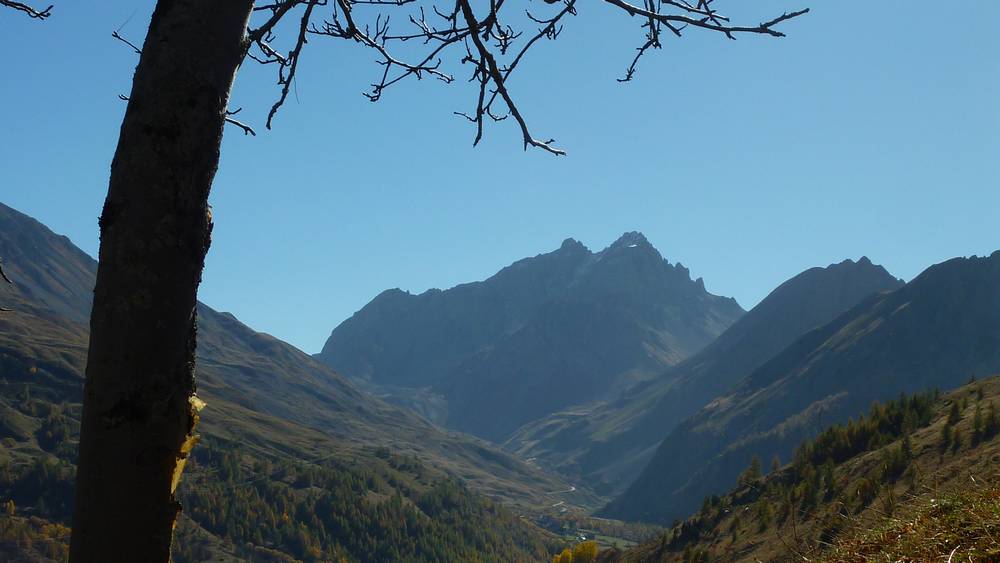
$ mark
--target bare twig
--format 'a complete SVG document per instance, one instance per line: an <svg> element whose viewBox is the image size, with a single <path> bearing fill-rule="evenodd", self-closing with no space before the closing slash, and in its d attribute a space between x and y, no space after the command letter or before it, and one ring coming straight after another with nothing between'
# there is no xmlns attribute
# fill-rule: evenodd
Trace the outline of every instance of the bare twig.
<svg viewBox="0 0 1000 563"><path fill-rule="evenodd" d="M136 54L141 55L142 53L141 49L120 35L117 30L112 33L112 37L124 43L133 49Z"/></svg>
<svg viewBox="0 0 1000 563"><path fill-rule="evenodd" d="M46 8L42 10L38 10L25 3L12 0L0 0L0 6L10 8L27 14L30 18L42 20L46 19L51 16L51 11L54 6L50 5Z"/></svg>
<svg viewBox="0 0 1000 563"><path fill-rule="evenodd" d="M245 135L256 136L256 132L252 127L233 118L231 116L238 114L243 108L239 108L234 111L226 111L225 121L242 129Z"/></svg>
<svg viewBox="0 0 1000 563"><path fill-rule="evenodd" d="M448 59L473 68L468 81L475 86L475 111L454 113L475 124L474 146L483 139L485 120L498 122L512 116L520 130L524 147L535 147L556 155L566 154L549 140L543 141L531 136L529 126L508 85L512 74L527 53L543 39L557 40L567 16L576 15L577 0L544 0L544 4L528 4L522 0L490 0L475 4L483 12L477 15L470 0L273 0L254 8L254 22L247 34L247 58L276 68L280 94L268 113L266 125L269 129L294 84L302 52L310 36L348 40L372 51L381 70L364 95L371 101L379 101L389 88L409 78L431 77L447 84L455 80L447 68ZM715 8L716 0L603 0L623 13L640 19L644 37L619 82L631 81L644 54L662 47L666 36L680 37L686 29L699 29L733 39L741 33L783 37L777 26L810 10L791 11L756 25L737 25ZM292 28L287 51L278 47L279 36ZM526 8L519 14L506 8L516 4Z"/></svg>

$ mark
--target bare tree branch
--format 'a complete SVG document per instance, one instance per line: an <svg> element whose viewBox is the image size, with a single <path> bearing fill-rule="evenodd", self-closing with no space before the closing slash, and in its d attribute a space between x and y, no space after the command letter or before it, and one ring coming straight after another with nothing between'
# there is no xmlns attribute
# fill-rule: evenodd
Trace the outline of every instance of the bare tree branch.
<svg viewBox="0 0 1000 563"><path fill-rule="evenodd" d="M30 18L44 20L51 16L51 11L54 6L50 5L46 8L42 10L38 10L25 3L12 0L0 0L0 7L5 7L20 11L28 15Z"/></svg>
<svg viewBox="0 0 1000 563"><path fill-rule="evenodd" d="M273 118L286 99L296 74L300 54L307 41L306 37L311 15L315 7L321 3L325 5L325 0L306 0L306 7L301 20L295 45L285 59L286 63L279 66L279 83L282 87L280 96L269 112L265 126L270 129ZM290 4L300 3L295 0L288 0ZM287 67L288 75L283 74Z"/></svg>
<svg viewBox="0 0 1000 563"><path fill-rule="evenodd" d="M446 53L458 49L457 62L474 66L469 81L476 84L475 110L471 113L453 112L475 124L474 147L483 139L485 119L498 122L512 116L521 131L524 147L536 147L559 156L566 152L553 146L553 140L543 141L531 136L528 124L506 83L526 53L541 39L557 40L565 16L576 15L577 0L544 0L545 8L556 12L540 17L527 8L519 18L504 8L518 0L488 0L489 10L482 19L477 18L469 0L275 0L252 8L257 16L247 33L247 57L261 64L276 66L279 96L268 112L266 126L269 130L277 113L285 103L296 78L300 58L310 35L349 40L375 52L382 70L364 94L372 103L380 100L387 89L408 78L423 79L426 75L445 83L452 83L455 77L443 67ZM631 82L644 55L663 46L662 31L679 38L685 29L692 28L718 33L733 40L741 33L785 37L776 26L807 13L809 9L788 12L754 26L736 25L714 8L716 0L618 0L602 0L628 15L641 18L644 38L618 82ZM294 41L286 53L272 45L286 20L298 7L303 10L294 26ZM50 17L52 5L41 11L16 0L0 0L0 5L26 13L30 18L43 19ZM410 30L397 34L390 23L395 12ZM226 114L226 121L255 136L254 128ZM141 49L115 31L111 35L141 55ZM317 8L329 7L329 13L316 21ZM354 12L362 10L366 11L362 22ZM525 26L539 26L527 36ZM495 107L499 98L504 106Z"/></svg>
<svg viewBox="0 0 1000 563"><path fill-rule="evenodd" d="M471 32L470 36L480 56L478 72L482 75L488 76L495 86L497 91L504 100L508 108L521 128L525 150L529 146L541 148L556 155L565 155L565 151L552 146L554 140L540 141L532 137L525 121L506 88L505 75L499 68L493 55L483 42L480 36L480 27L467 0L458 0L462 12ZM567 7L571 12L575 0L568 0ZM481 110L478 114L481 120Z"/></svg>
<svg viewBox="0 0 1000 563"><path fill-rule="evenodd" d="M557 40L566 17L577 14L578 0L544 0L543 4L529 4L521 0L491 0L474 3L484 12L477 15L470 0L275 0L253 8L257 16L247 35L247 57L259 63L276 67L280 95L267 114L267 129L286 100L297 73L300 57L310 36L349 40L376 53L376 64L382 67L364 95L372 102L379 101L389 88L409 78L431 77L445 83L452 83L455 77L445 68L450 54L451 61L472 66L469 82L475 85L475 107L473 112L453 112L475 124L474 146L483 139L485 120L498 122L512 116L520 130L524 147L536 147L556 155L566 154L549 140L543 141L531 135L529 125L508 86L509 79L528 51L542 39ZM807 13L808 9L790 12L756 25L737 25L715 8L716 0L632 0L602 0L625 15L640 18L644 37L619 82L632 81L642 57L650 51L662 48L665 37L681 37L686 29L699 29L733 39L742 33L784 37L777 25ZM287 52L275 46L280 36L290 32L293 39ZM515 4L526 7L520 14L507 8ZM295 10L300 10L296 23L291 23Z"/></svg>

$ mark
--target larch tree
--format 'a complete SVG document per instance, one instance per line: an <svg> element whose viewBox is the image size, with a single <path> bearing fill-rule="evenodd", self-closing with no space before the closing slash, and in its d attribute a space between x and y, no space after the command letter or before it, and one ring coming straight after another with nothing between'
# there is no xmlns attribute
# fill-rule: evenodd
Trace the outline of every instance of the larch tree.
<svg viewBox="0 0 1000 563"><path fill-rule="evenodd" d="M88 563L168 561L172 531L180 506L173 495L192 445L201 402L195 394L196 296L213 225L207 199L218 164L224 126L229 122L247 134L256 134L252 127L233 118L228 98L239 67L248 59L275 69L279 91L265 121L268 129L288 95L309 40L340 39L374 51L380 67L366 97L374 102L401 80L430 77L449 84L461 68L472 85L471 111L455 112L472 123L478 145L487 123L509 120L519 129L523 145L561 156L565 151L532 132L507 83L528 52L544 40L557 40L565 23L581 9L598 10L634 18L640 28L640 42L619 81L632 80L642 56L692 29L734 38L740 33L783 37L777 26L808 11L789 12L755 25L738 25L716 9L714 0L590 0L263 0L157 0L144 43L136 49L139 59L112 164L108 193L99 222L101 239L86 374L70 561ZM50 13L11 0L0 0L0 4L43 20Z"/></svg>

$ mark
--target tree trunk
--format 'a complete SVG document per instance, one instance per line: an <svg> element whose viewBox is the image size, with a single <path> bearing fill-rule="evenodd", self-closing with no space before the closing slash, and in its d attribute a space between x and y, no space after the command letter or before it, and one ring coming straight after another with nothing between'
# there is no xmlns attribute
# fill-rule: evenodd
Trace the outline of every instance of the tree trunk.
<svg viewBox="0 0 1000 563"><path fill-rule="evenodd" d="M109 191L100 220L101 244L91 324L70 558L74 563L168 562L173 525L181 507L173 494L188 452L193 444L197 413L194 377L197 290L210 241L211 221L207 200L217 166L229 92L244 54L245 33L254 0L158 0L141 55L111 169Z"/></svg>

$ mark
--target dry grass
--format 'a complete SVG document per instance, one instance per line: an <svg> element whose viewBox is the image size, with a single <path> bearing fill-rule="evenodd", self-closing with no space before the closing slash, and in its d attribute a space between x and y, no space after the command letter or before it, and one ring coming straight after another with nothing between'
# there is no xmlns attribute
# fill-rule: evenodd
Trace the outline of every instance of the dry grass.
<svg viewBox="0 0 1000 563"><path fill-rule="evenodd" d="M991 484L971 487L958 493L930 499L920 503L905 517L887 519L875 529L848 534L838 539L830 550L824 554L823 560L833 562L911 562L940 561L963 562L1000 561L1000 487Z"/></svg>

